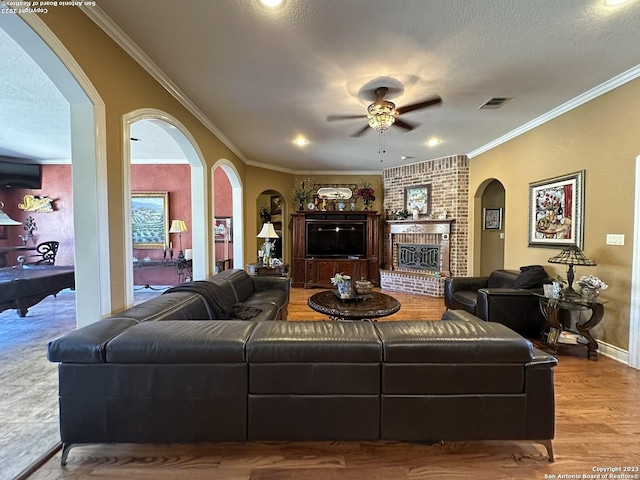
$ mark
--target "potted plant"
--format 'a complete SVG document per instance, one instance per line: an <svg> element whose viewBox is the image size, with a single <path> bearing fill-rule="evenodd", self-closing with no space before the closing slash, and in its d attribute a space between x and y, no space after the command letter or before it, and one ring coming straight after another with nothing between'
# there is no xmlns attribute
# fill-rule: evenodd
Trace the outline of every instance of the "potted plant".
<svg viewBox="0 0 640 480"><path fill-rule="evenodd" d="M336 286L339 294L340 298L350 298L352 293L352 288L351 277L343 273L336 273L330 280L332 284Z"/></svg>
<svg viewBox="0 0 640 480"><path fill-rule="evenodd" d="M298 210L304 210L305 205L312 199L315 193L314 182L310 177L308 177L302 181L298 181L298 186L294 190L294 201L298 203Z"/></svg>

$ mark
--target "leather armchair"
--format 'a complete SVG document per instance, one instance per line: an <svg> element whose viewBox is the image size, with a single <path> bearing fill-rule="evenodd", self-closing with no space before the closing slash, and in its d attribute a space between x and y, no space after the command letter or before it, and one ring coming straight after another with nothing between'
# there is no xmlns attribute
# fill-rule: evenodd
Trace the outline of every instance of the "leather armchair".
<svg viewBox="0 0 640 480"><path fill-rule="evenodd" d="M444 299L446 308L452 310L463 310L473 314L482 320L500 323L525 336L534 337L539 336L544 326L545 320L539 306L538 297L532 293L539 291L535 288L515 288L517 280L521 273L516 270L495 270L489 276L475 277L449 277L445 279L444 292Z"/></svg>

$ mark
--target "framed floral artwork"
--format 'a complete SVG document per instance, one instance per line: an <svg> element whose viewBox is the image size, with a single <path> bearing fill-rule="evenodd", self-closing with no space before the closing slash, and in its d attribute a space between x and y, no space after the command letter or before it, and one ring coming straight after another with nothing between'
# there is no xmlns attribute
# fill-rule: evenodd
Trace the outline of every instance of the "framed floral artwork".
<svg viewBox="0 0 640 480"><path fill-rule="evenodd" d="M484 218L483 227L486 230L500 230L502 227L502 208L484 208L483 213L484 213L483 218Z"/></svg>
<svg viewBox="0 0 640 480"><path fill-rule="evenodd" d="M421 185L405 187L405 209L411 214L414 210L418 210L419 215L431 215L431 184L427 185Z"/></svg>
<svg viewBox="0 0 640 480"><path fill-rule="evenodd" d="M582 249L583 237L584 182L585 170L532 183L529 187L529 246L556 247L565 247L575 245Z"/></svg>
<svg viewBox="0 0 640 480"><path fill-rule="evenodd" d="M232 217L224 216L222 217L216 217L214 221L215 221L214 232L215 242L226 242L224 241L233 242L232 229Z"/></svg>

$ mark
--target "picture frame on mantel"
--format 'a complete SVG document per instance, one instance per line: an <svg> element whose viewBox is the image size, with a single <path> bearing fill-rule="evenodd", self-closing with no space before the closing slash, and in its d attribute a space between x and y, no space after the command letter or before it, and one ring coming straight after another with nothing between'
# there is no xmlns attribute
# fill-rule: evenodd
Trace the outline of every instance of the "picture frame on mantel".
<svg viewBox="0 0 640 480"><path fill-rule="evenodd" d="M555 248L561 247L576 246L583 249L584 195L584 188L585 170L535 182L529 184L529 234L528 245Z"/></svg>
<svg viewBox="0 0 640 480"><path fill-rule="evenodd" d="M410 214L414 212L414 210L418 210L418 214L422 216L431 216L431 184L424 185L408 186L404 188L405 208Z"/></svg>

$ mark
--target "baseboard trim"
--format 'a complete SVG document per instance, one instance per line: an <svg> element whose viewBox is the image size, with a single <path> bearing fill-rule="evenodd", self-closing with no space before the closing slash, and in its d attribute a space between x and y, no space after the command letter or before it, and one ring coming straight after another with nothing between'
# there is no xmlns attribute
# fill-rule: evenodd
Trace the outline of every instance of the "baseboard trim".
<svg viewBox="0 0 640 480"><path fill-rule="evenodd" d="M607 343L606 342L598 341L599 348L598 349L599 354L607 357L626 365L629 365L629 352L618 347Z"/></svg>

